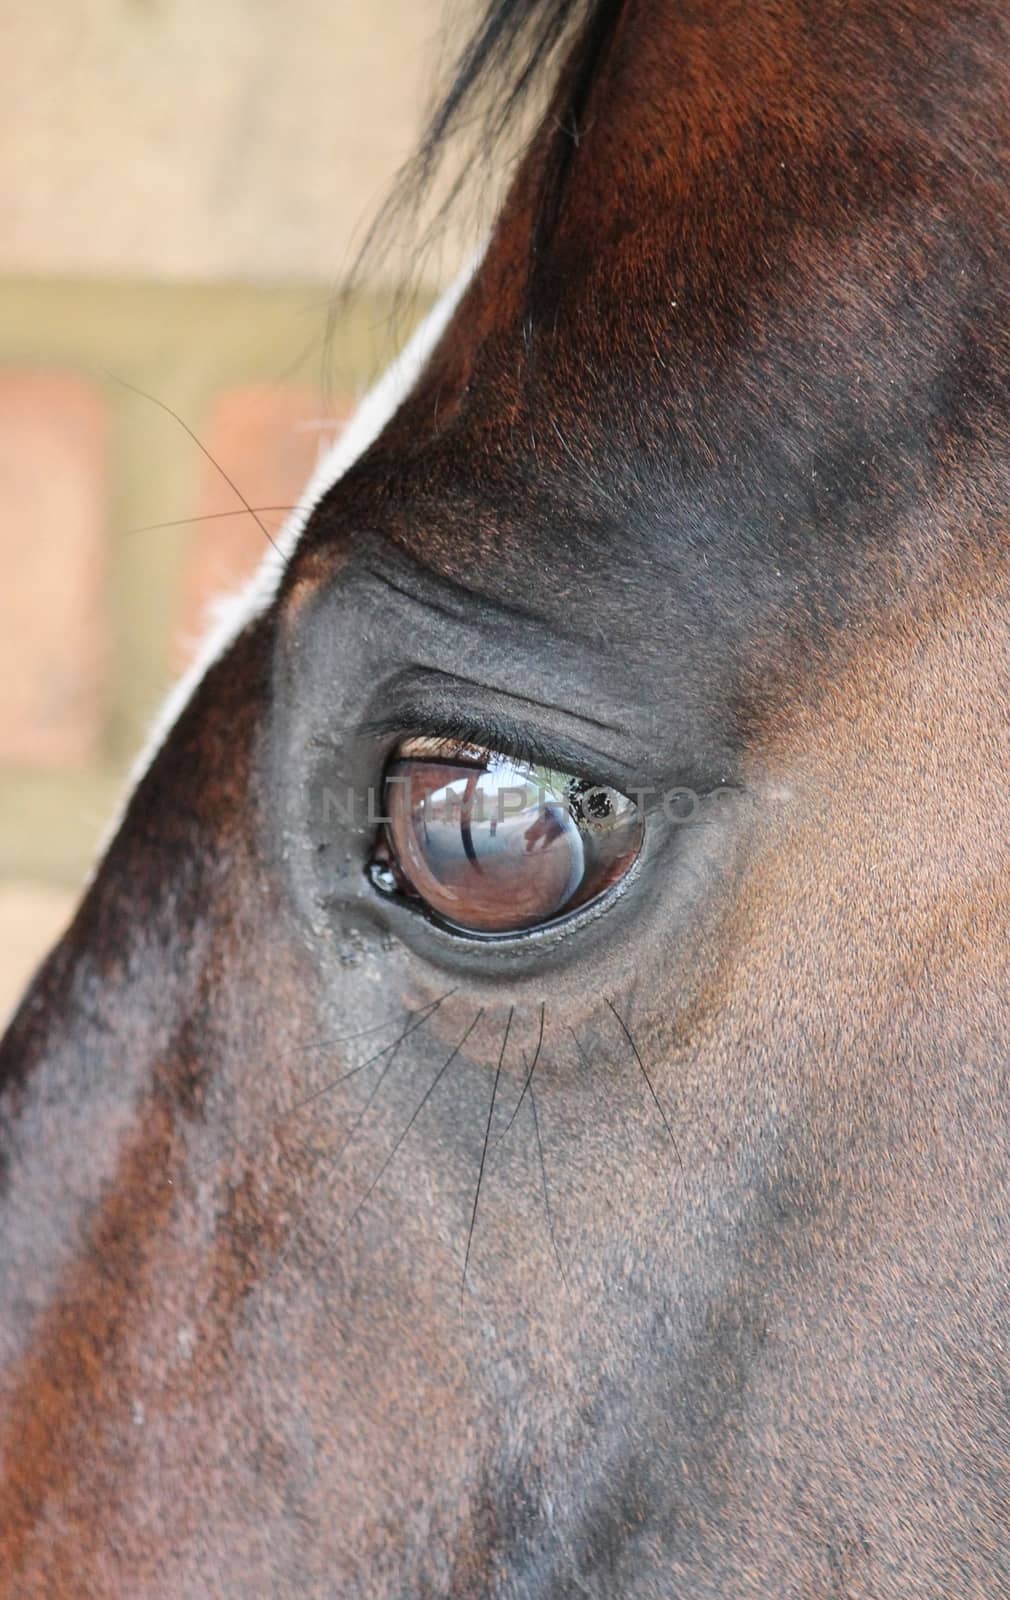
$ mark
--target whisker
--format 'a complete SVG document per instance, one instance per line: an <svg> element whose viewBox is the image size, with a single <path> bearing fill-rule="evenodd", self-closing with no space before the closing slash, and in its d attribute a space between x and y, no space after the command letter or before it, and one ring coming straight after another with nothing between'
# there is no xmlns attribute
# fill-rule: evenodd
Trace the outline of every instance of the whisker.
<svg viewBox="0 0 1010 1600"><path fill-rule="evenodd" d="M405 1041L405 1035L398 1040L371 1089L364 1104L337 1150L326 1175L328 1177L346 1152L376 1099L383 1083L393 1065L400 1047Z"/></svg>
<svg viewBox="0 0 1010 1600"><path fill-rule="evenodd" d="M562 1279L567 1290L569 1286L564 1265L557 1242L549 1193L544 1152L534 1091L531 1083L529 1093L542 1179L545 1213L550 1239Z"/></svg>
<svg viewBox="0 0 1010 1600"><path fill-rule="evenodd" d="M279 1274L292 1252L305 1227L318 1194L328 1186L350 1144L376 1099L380 1089L395 1061L400 1048L413 1029L408 1029L396 1040L390 1050L389 1056L371 1089L365 1103L344 1138L318 1178L312 1185L301 1214L271 1270L263 1281L268 1283ZM429 1010L431 1015L439 1007L440 1001ZM421 1021L429 1020L426 1015Z"/></svg>
<svg viewBox="0 0 1010 1600"><path fill-rule="evenodd" d="M590 1063L580 1042L571 1025L568 1025L568 1031L571 1036L583 1066L588 1070L590 1069Z"/></svg>
<svg viewBox="0 0 1010 1600"><path fill-rule="evenodd" d="M277 1259L264 1279L264 1286L277 1276L301 1237L318 1195L330 1186L330 1182L354 1137L370 1111L396 1059L402 1044L416 1030L409 1026L395 1041L386 1063L368 1092L368 1098L325 1168L314 1183L301 1214ZM426 1008L427 1013L418 1023L418 1027L437 1011L442 1002L455 993L456 989L450 989Z"/></svg>
<svg viewBox="0 0 1010 1600"><path fill-rule="evenodd" d="M240 1148L250 1153L261 1147L269 1135L285 1120L357 1075L391 1052L396 1052L404 1041L437 1011L438 1007L455 991L448 991L418 1011L410 1013L415 1019L393 1042L368 1057L362 1062L275 1113L271 1114L267 1130L256 1143L238 1140L232 1129L226 1132L225 1137L235 1149ZM212 1158L195 1166L193 1172L199 1175L222 1158L220 1149ZM322 1043L345 1042L379 1030L383 1025Z"/></svg>
<svg viewBox="0 0 1010 1600"><path fill-rule="evenodd" d="M209 521L252 515L271 513L283 513L288 514L298 509L295 505L273 505L256 507L241 507L230 510L213 513L206 513L127 528L123 533L128 537L146 532L171 529Z"/></svg>
<svg viewBox="0 0 1010 1600"><path fill-rule="evenodd" d="M267 528L237 485L204 444L195 432L176 411L163 400L135 385L119 375L109 372L108 376L123 387L153 404L176 421L239 499L246 511L254 518L268 542L279 556L282 552Z"/></svg>
<svg viewBox="0 0 1010 1600"><path fill-rule="evenodd" d="M461 1302L465 1291L466 1276L475 1226L482 1181L485 1166L496 1099L505 1054L514 1013L514 1006L510 1006L493 1084L488 1116L485 1130L472 1212L469 1226L460 1292Z"/></svg>
<svg viewBox="0 0 1010 1600"><path fill-rule="evenodd" d="M367 1190L337 1233L335 1243L343 1236L360 1214L377 1187L431 1096L484 1014L483 1006L478 1011L461 1038L440 1068L383 1162Z"/></svg>
<svg viewBox="0 0 1010 1600"><path fill-rule="evenodd" d="M650 1094L670 1139L678 1164L682 1173L684 1169L678 1145L666 1113L660 1101L652 1081L625 1020L608 997L606 1003L621 1026L648 1087Z"/></svg>
<svg viewBox="0 0 1010 1600"><path fill-rule="evenodd" d="M306 1220L315 1197L319 1192L330 1184L330 1180L350 1147L352 1140L378 1098L378 1094L397 1057L397 1052L408 1034L400 1034L389 1058L368 1092L368 1098L346 1134L346 1135L317 1182L312 1187L312 1193L307 1199L306 1208L296 1230L296 1234L291 1236L274 1270L279 1270L287 1259L296 1236ZM456 989L450 989L431 1006L428 1016L433 1016L443 1001L455 993ZM426 1022L428 1018L421 1018L421 1021ZM412 1028L407 1032L413 1032Z"/></svg>
<svg viewBox="0 0 1010 1600"><path fill-rule="evenodd" d="M515 1121L530 1085L540 1054L543 1040L545 1013L545 1003L541 1003L539 1033L535 1052L516 1105L504 1130L495 1143L496 1150L507 1136Z"/></svg>
<svg viewBox="0 0 1010 1600"><path fill-rule="evenodd" d="M385 1021L342 1035L329 1036L310 1041L282 1053L276 1060L288 1060L298 1055L329 1048L336 1044L345 1043L382 1031L396 1024L400 1020L391 1018ZM436 1001L427 1003L423 1006L407 1012L408 1016L419 1016L452 995L457 990L453 989L443 993Z"/></svg>
<svg viewBox="0 0 1010 1600"><path fill-rule="evenodd" d="M398 1037L393 1043L374 1053L363 1062L346 1073L330 1081L292 1104L283 1111L276 1120L280 1121L321 1098L335 1088L389 1053L397 1051L407 1038L419 1028L433 1015L452 991L448 991L419 1012L414 1013L415 1019Z"/></svg>

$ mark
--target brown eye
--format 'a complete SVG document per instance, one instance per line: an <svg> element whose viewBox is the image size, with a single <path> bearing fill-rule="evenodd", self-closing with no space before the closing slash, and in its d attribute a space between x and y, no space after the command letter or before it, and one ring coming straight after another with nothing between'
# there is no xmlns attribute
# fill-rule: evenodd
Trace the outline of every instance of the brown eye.
<svg viewBox="0 0 1010 1600"><path fill-rule="evenodd" d="M535 928L594 900L628 871L641 847L643 824L638 805L618 791L486 750L430 739L410 739L402 744L386 773L384 811L387 821L371 863L372 882L387 892L399 892L420 901L442 920L468 932L504 935Z"/></svg>

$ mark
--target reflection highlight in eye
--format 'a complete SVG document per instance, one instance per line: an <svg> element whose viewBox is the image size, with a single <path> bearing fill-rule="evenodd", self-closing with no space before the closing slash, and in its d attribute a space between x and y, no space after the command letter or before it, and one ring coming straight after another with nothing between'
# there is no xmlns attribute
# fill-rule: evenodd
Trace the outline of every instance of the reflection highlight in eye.
<svg viewBox="0 0 1010 1600"><path fill-rule="evenodd" d="M644 829L639 807L619 791L492 751L446 741L410 739L401 744L385 775L385 812L387 819L369 867L375 887L413 900L447 924L465 932L502 936L531 930L592 902L623 877L639 853Z"/></svg>

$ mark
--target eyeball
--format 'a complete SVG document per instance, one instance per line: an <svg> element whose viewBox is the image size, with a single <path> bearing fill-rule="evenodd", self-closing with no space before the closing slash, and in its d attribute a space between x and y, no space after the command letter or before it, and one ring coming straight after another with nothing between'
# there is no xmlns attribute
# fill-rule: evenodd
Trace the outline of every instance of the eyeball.
<svg viewBox="0 0 1010 1600"><path fill-rule="evenodd" d="M387 819L369 865L372 882L380 891L404 896L453 929L486 936L508 936L538 928L598 899L627 873L640 851L644 828L639 805L617 790L538 765L520 762L502 753L438 739L410 739L401 744L385 775L384 814Z"/></svg>

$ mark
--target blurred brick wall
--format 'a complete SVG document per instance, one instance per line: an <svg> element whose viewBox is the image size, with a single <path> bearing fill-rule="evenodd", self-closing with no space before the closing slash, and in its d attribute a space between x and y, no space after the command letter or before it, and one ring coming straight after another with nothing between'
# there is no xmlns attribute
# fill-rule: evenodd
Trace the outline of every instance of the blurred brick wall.
<svg viewBox="0 0 1010 1600"><path fill-rule="evenodd" d="M101 723L101 591L104 556L106 425L105 405L96 387L72 372L0 370L0 482L3 486L5 587L0 591L0 678L5 690L0 705L0 762L56 769L89 761L96 753Z"/></svg>
<svg viewBox="0 0 1010 1600"><path fill-rule="evenodd" d="M102 766L109 754L106 737L115 696L109 678L108 574L117 488L109 447L109 400L98 383L71 372L0 369L0 481L3 485L5 586L0 593L0 769L60 773ZM247 500L268 532L275 533L311 475L321 449L336 438L352 407L351 398L328 399L306 387L281 383L223 387L210 398L206 416L194 419L202 450L191 515L125 530L126 538L152 541L173 531L182 548L173 599L163 612L172 676L185 670L202 638L213 599L238 587L251 575L263 553L265 534L241 503ZM165 641L148 634L136 665L147 672L152 656L163 657ZM130 606L136 589L120 594L119 603ZM134 586L144 584L143 570L134 575Z"/></svg>
<svg viewBox="0 0 1010 1600"><path fill-rule="evenodd" d="M283 0L254 5L245 0L96 0L67 5L5 0L0 15L0 170L4 175L4 225L0 233L0 273L162 281L331 282L345 271L369 215L415 141L436 75L473 6L472 0ZM390 259L391 281L399 281L417 265L408 240L403 253Z"/></svg>
<svg viewBox="0 0 1010 1600"><path fill-rule="evenodd" d="M407 327L390 328L382 285L444 281L463 245L450 234L437 255L418 261L414 236L394 240L357 307L325 342L330 299L396 169L414 145L440 60L451 52L472 0L291 0L282 6L251 7L242 0L102 0L69 9L8 0L2 21L6 72L0 103L0 168L4 175L4 227L0 236L0 531L4 578L0 593L0 1014L64 923L159 702L193 649L211 595L240 582L264 549L261 533L181 425L155 402L179 414L254 505L282 507L296 499L321 447L336 435L356 395L392 353ZM280 526L284 512L263 511L268 528Z"/></svg>
<svg viewBox="0 0 1010 1600"><path fill-rule="evenodd" d="M345 426L358 394L393 347L388 302L364 298L342 324L332 349L323 351L321 330L306 342L304 326L323 327L319 298L307 291L210 286L8 284L0 302L0 479L5 513L0 528L4 575L0 596L0 1010L4 1013L34 965L66 921L134 758L172 680L184 669L201 639L212 599L239 586L263 556L265 536L226 479L231 479L271 533L280 528L322 453Z"/></svg>

